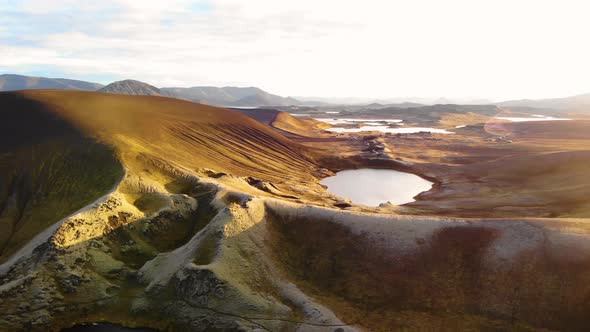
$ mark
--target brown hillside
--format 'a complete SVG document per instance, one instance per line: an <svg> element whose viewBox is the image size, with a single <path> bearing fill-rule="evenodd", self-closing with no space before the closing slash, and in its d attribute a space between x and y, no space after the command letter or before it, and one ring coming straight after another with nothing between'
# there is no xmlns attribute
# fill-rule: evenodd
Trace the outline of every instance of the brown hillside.
<svg viewBox="0 0 590 332"><path fill-rule="evenodd" d="M28 91L0 93L0 115L3 119L0 126L0 227L3 231L0 237L0 263L37 234L52 224L103 195L121 179L124 166L130 175L140 173L153 163L172 165L176 168L194 171L207 169L239 176L250 176L275 183L288 191L292 183L311 181L317 169L314 163L306 156L303 148L247 116L227 110L164 97L119 95L88 92L53 90Z"/></svg>

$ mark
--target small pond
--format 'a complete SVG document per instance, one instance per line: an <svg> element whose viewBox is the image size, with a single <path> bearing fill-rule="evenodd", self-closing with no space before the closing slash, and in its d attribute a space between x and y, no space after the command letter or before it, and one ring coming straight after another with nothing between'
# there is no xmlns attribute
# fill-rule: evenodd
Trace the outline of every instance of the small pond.
<svg viewBox="0 0 590 332"><path fill-rule="evenodd" d="M321 183L327 186L329 192L338 196L349 199L354 203L369 206L377 206L382 203L390 202L395 205L399 205L415 201L414 197L420 193L431 189L433 183L413 174L399 171L383 169L357 169L355 170L347 170L339 172L334 176L323 179Z"/></svg>

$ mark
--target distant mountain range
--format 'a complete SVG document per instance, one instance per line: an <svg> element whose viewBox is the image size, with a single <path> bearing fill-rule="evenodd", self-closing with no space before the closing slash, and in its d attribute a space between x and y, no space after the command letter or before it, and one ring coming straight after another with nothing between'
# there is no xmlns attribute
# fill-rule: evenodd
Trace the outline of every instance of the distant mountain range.
<svg viewBox="0 0 590 332"><path fill-rule="evenodd" d="M249 107L276 106L285 106L302 104L301 102L293 98L275 95L255 87L212 87L208 86L184 88L175 87L171 88L158 88L143 82L134 80L124 80L115 82L106 86L96 83L58 78L34 77L10 74L0 75L0 91L39 89L83 90L117 94L134 95L149 95L173 97L216 106Z"/></svg>
<svg viewBox="0 0 590 332"><path fill-rule="evenodd" d="M252 107L275 106L311 106L350 105L354 104L363 105L371 104L374 108L393 107L417 107L430 104L496 105L501 107L542 109L549 110L566 110L577 111L590 108L590 94L577 95L569 97L533 100L527 99L507 101L496 103L486 100L460 100L441 98L436 99L418 98L392 98L370 101L368 99L356 98L284 97L269 93L257 87L224 87L200 86L184 88L180 87L167 87L159 88L140 81L132 80L125 80L112 83L106 86L101 84L77 80L58 78L35 77L12 74L2 74L0 78L0 91L36 89L58 89L95 91L107 93L134 95L151 95L172 97L210 105L226 107Z"/></svg>
<svg viewBox="0 0 590 332"><path fill-rule="evenodd" d="M493 104L491 100L483 99L455 98L448 98L440 97L436 98L416 97L375 98L347 97L315 97L295 96L296 99L303 102L319 106L322 104L327 105L365 105L370 104L393 105L401 105L405 104L414 105L456 104L469 105L474 105Z"/></svg>
<svg viewBox="0 0 590 332"><path fill-rule="evenodd" d="M77 90L95 91L102 88L102 84L62 78L55 78L35 77L12 74L4 74L0 76L0 91L24 90L31 89L54 89Z"/></svg>
<svg viewBox="0 0 590 332"><path fill-rule="evenodd" d="M207 86L203 87L198 87L182 88L178 87L170 88L162 88L161 91L170 96L175 96L196 102L222 106L254 107L263 106L281 106L296 105L301 102L293 98L274 95L255 87L216 87Z"/></svg>

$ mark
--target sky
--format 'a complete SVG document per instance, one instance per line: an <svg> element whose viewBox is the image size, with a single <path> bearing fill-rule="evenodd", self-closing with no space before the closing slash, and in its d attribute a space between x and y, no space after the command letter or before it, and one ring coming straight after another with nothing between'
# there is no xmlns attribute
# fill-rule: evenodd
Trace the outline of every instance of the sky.
<svg viewBox="0 0 590 332"><path fill-rule="evenodd" d="M103 0L97 1L59 0L0 0L0 73L73 78L103 83L129 78L140 80L158 86L258 86L270 92L286 96L355 97L371 98L409 97L486 98L492 100L557 97L590 93L590 19L590 2L569 0L387 0L211 0L189 1Z"/></svg>

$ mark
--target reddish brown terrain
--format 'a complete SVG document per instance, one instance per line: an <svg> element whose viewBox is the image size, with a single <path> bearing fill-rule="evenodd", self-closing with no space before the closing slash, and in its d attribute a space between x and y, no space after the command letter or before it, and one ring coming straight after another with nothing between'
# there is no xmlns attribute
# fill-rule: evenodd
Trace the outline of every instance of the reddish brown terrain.
<svg viewBox="0 0 590 332"><path fill-rule="evenodd" d="M450 135L433 134L329 133L325 123L273 110L232 111L159 96L127 96L75 91L42 90L0 93L0 228L0 331L57 331L77 323L102 321L173 331L584 331L590 323L590 249L589 204L590 121L573 121L509 123L476 113L429 116L427 124L455 131ZM390 168L414 173L435 182L433 189L418 196L415 202L399 206L388 204L378 207L342 204L318 182L338 170L364 167Z"/></svg>

